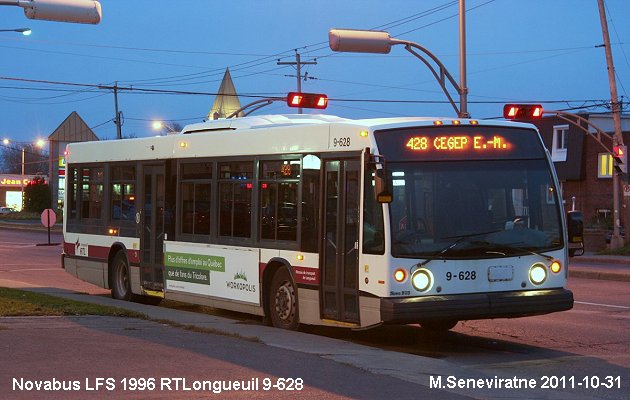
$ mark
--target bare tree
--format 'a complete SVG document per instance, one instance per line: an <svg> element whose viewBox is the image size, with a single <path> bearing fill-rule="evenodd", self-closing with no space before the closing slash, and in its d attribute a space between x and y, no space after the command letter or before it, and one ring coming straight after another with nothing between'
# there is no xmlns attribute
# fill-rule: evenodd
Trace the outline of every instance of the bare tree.
<svg viewBox="0 0 630 400"><path fill-rule="evenodd" d="M22 147L4 146L0 153L2 157L1 164L3 172L11 174L21 174L22 170L22 150L24 153L24 173L28 175L43 174L48 174L48 153L33 144L26 144Z"/></svg>

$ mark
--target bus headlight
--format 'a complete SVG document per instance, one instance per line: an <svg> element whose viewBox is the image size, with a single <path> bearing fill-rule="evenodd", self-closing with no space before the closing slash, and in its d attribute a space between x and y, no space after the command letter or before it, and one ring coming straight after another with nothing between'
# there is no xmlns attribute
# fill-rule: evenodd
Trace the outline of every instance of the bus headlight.
<svg viewBox="0 0 630 400"><path fill-rule="evenodd" d="M423 268L416 270L412 273L411 277L411 281L414 288L418 291L423 292L428 290L432 287L433 281L433 277L431 272L426 269Z"/></svg>
<svg viewBox="0 0 630 400"><path fill-rule="evenodd" d="M545 266L541 263L537 263L532 265L529 271L529 278L532 283L536 285L540 285L546 280L547 276L547 270Z"/></svg>

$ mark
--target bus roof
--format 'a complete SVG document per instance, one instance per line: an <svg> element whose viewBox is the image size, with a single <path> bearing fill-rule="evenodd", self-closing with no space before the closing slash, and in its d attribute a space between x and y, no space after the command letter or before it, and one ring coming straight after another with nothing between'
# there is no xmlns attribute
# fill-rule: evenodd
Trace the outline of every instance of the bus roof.
<svg viewBox="0 0 630 400"><path fill-rule="evenodd" d="M265 115L226 119L213 120L187 125L181 132L186 133L221 130L250 129L294 125L336 123L360 126L370 129L387 129L391 127L418 126L433 125L435 121L440 121L445 124L452 124L456 119L466 126L471 121L477 121L480 125L501 126L518 126L532 128L531 124L502 120L482 120L434 117L395 117L360 119L354 120L326 114L292 114L288 115Z"/></svg>
<svg viewBox="0 0 630 400"><path fill-rule="evenodd" d="M240 155L257 155L337 151L359 151L376 145L372 135L359 135L360 132L409 127L429 127L434 125L436 121L441 121L443 125L453 125L454 118L402 117L353 120L330 115L317 114L297 114L293 115L266 115L214 120L185 126L181 133L134 139L114 140L72 143L68 145L66 161L70 163L82 163L112 161L156 160L173 158L226 157ZM505 126L536 129L534 125L501 120L476 120L479 126ZM462 126L471 125L474 120L459 119Z"/></svg>
<svg viewBox="0 0 630 400"><path fill-rule="evenodd" d="M188 125L183 128L182 133L202 132L207 131L226 130L262 128L276 126L281 126L307 124L321 124L335 122L341 122L350 121L347 119L331 115L319 114L294 114L292 115L265 115L236 118L212 120Z"/></svg>

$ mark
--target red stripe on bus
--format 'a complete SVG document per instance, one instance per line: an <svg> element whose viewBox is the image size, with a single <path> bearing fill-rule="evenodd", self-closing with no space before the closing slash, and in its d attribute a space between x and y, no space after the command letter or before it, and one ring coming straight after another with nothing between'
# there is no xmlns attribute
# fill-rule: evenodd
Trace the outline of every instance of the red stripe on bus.
<svg viewBox="0 0 630 400"><path fill-rule="evenodd" d="M88 257L97 259L101 259L105 261L109 259L108 258L110 253L111 247L92 245L88 245ZM140 250L127 249L126 253L128 260L131 264L140 264ZM64 242L64 253L68 255L76 255L76 247L75 243Z"/></svg>
<svg viewBox="0 0 630 400"><path fill-rule="evenodd" d="M92 258L102 259L107 260L107 259L109 255L110 248L108 247L101 246L91 245L88 244L88 256Z"/></svg>
<svg viewBox="0 0 630 400"><path fill-rule="evenodd" d="M64 241L63 248L64 253L70 255L74 255L75 253L75 244L73 243L69 243Z"/></svg>

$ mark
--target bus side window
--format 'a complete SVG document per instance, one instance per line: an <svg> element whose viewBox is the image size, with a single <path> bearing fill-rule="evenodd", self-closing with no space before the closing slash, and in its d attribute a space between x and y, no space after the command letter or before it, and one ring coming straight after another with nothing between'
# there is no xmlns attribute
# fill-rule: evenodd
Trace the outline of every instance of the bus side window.
<svg viewBox="0 0 630 400"><path fill-rule="evenodd" d="M319 203L321 160L318 156L310 154L305 156L302 160L302 175L301 179L302 185L302 196L301 239L301 250L305 252L318 252L318 239L319 235L318 231L319 213Z"/></svg>

